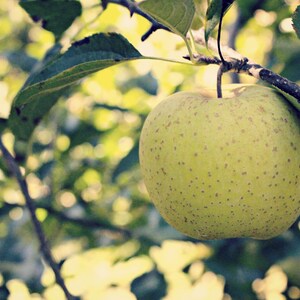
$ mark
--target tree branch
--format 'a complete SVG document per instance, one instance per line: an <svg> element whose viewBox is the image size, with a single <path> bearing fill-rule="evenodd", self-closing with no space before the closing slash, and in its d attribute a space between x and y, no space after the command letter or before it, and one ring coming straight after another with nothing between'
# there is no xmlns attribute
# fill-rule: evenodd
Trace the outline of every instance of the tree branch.
<svg viewBox="0 0 300 300"><path fill-rule="evenodd" d="M128 230L111 225L112 224L105 223L95 219L88 219L68 216L66 213L59 211L51 207L47 206L39 206L39 208L43 208L44 209L50 214L57 218L57 219L62 221L72 223L81 226L89 228L103 230L114 233L121 234L127 237L131 237L131 232Z"/></svg>
<svg viewBox="0 0 300 300"><path fill-rule="evenodd" d="M23 195L32 220L33 225L40 244L40 248L44 258L47 263L52 269L55 275L56 280L57 284L61 287L65 295L68 300L74 300L78 298L71 295L67 288L63 279L61 275L59 266L55 261L52 254L47 240L43 231L42 226L38 219L36 215L36 208L34 202L31 197L29 193L28 186L26 181L23 177L20 169L15 159L7 149L3 143L0 135L0 149L2 152L3 157L7 164L10 170L16 179L18 183Z"/></svg>
<svg viewBox="0 0 300 300"><path fill-rule="evenodd" d="M297 101L300 105L300 86L296 83L275 73L270 70L265 68L258 64L244 57L239 53L231 48L225 45L222 46L222 51L226 61L226 69L223 68L223 72L228 72L243 73L249 75L266 82L274 86L297 99ZM221 66L222 61L216 57L212 58L197 54L198 55L194 55L194 60L200 64L215 64ZM206 45L204 35L204 30L200 29L202 30L197 31L193 31L193 36L196 43L205 47ZM218 49L217 41L211 37L208 42L208 48L213 51L217 53ZM190 59L190 57L186 55L185 59Z"/></svg>
<svg viewBox="0 0 300 300"><path fill-rule="evenodd" d="M129 11L131 16L135 13L143 17L149 21L152 24L148 31L142 36L141 40L144 41L154 32L159 29L170 31L169 28L158 22L139 8L138 3L137 3L133 0L134 1L126 0L102 0L102 5L105 10L107 6L110 2L111 3L117 4L127 8Z"/></svg>

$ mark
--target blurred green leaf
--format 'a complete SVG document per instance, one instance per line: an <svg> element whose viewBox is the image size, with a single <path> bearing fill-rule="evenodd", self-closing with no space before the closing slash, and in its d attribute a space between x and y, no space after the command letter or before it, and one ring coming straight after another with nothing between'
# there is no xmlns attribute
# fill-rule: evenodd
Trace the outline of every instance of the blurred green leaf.
<svg viewBox="0 0 300 300"><path fill-rule="evenodd" d="M131 78L120 84L118 84L118 86L123 93L127 92L131 89L137 87L143 90L147 93L151 95L157 95L158 87L158 82L151 72L148 72L148 73L142 76Z"/></svg>
<svg viewBox="0 0 300 300"><path fill-rule="evenodd" d="M219 23L221 18L227 11L230 7L233 4L234 0L212 0L207 10L206 16L205 33L205 38L207 43L209 37L214 29Z"/></svg>
<svg viewBox="0 0 300 300"><path fill-rule="evenodd" d="M112 176L112 182L116 182L117 177L121 174L126 171L129 171L134 165L138 164L139 159L138 155L139 151L139 146L137 142L124 158L121 159L121 160L114 170Z"/></svg>
<svg viewBox="0 0 300 300"><path fill-rule="evenodd" d="M58 40L65 30L72 24L76 17L80 16L82 11L81 3L79 1L71 0L50 0L44 1L40 0L21 0L19 3L22 8L26 10L31 17L34 22L40 22L42 27L47 30L53 32Z"/></svg>
<svg viewBox="0 0 300 300"><path fill-rule="evenodd" d="M279 262L278 264L284 271L287 275L291 284L300 287L300 256L290 256L292 257L288 257Z"/></svg>
<svg viewBox="0 0 300 300"><path fill-rule="evenodd" d="M167 27L173 32L185 38L187 33L190 28L195 12L195 8L193 0L159 0L161 1L153 0L147 0L140 3L139 6L143 11L150 15L156 20Z"/></svg>
<svg viewBox="0 0 300 300"><path fill-rule="evenodd" d="M19 68L25 72L29 73L29 71L30 73L36 64L37 64L38 60L26 54L25 52L21 51L9 51L11 52L6 52L1 55L2 56L6 58L10 63L12 65Z"/></svg>
<svg viewBox="0 0 300 300"><path fill-rule="evenodd" d="M300 40L300 4L296 9L292 17L293 25L293 26L298 37Z"/></svg>
<svg viewBox="0 0 300 300"><path fill-rule="evenodd" d="M102 132L98 130L92 125L85 122L81 122L77 128L72 132L67 132L67 133L70 138L71 142L69 147L70 149L85 142L91 142L95 137L98 141L100 134L101 136Z"/></svg>
<svg viewBox="0 0 300 300"><path fill-rule="evenodd" d="M4 131L7 127L7 119L0 118L0 132L1 134L3 130Z"/></svg>
<svg viewBox="0 0 300 300"><path fill-rule="evenodd" d="M136 295L137 299L150 300L159 299L161 299L166 295L166 291L167 285L162 274L161 274L156 270L151 271L151 272L144 274L140 277L136 278L131 284L131 291Z"/></svg>
<svg viewBox="0 0 300 300"><path fill-rule="evenodd" d="M41 165L41 166L38 170L37 168L36 175L42 180L43 180L52 172L53 168L55 165L55 161L51 160Z"/></svg>
<svg viewBox="0 0 300 300"><path fill-rule="evenodd" d="M64 93L69 86L88 75L103 69L120 63L128 60L142 58L142 56L125 38L120 35L115 33L107 34L100 33L83 39L74 43L64 54L57 55L57 51L51 55L52 59L45 59L46 63L32 74L14 100L9 119L10 126L13 132L18 139L27 140L41 119Z"/></svg>

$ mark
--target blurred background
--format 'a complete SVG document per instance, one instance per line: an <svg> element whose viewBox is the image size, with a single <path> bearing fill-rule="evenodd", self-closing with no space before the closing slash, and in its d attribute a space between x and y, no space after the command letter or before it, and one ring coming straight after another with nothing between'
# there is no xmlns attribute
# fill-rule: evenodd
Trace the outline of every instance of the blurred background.
<svg viewBox="0 0 300 300"><path fill-rule="evenodd" d="M82 81L59 100L35 131L31 143L31 153L23 165L30 192L38 207L37 214L51 243L54 255L61 265L63 275L70 291L85 300L184 300L243 300L262 299L271 300L300 299L300 246L299 221L279 237L270 240L234 239L203 242L190 239L180 234L164 222L152 205L142 180L138 163L138 144L141 128L149 111L166 96L180 90L193 90L216 85L216 66L196 67L151 60L144 60L119 65L99 72ZM65 298L55 281L54 274L41 259L39 247L28 212L24 207L24 198L0 156L0 299L19 300L35 299L58 300ZM241 1L234 5L225 17L222 40L250 59L294 81L300 81L300 44L292 27L291 16L300 1L287 0ZM0 118L7 118L14 97L37 62L55 42L53 34L34 24L16 0L0 0ZM144 55L180 60L188 53L181 39L173 34L160 30L154 33L143 43L140 38L149 29L149 23L139 16L130 17L128 10L111 3L103 13L98 0L84 0L82 14L64 34L62 41L66 48L74 41L97 32L120 32ZM240 81L246 83L257 82L247 75L238 78L225 74L224 82ZM12 151L15 136L4 130L3 141Z"/></svg>

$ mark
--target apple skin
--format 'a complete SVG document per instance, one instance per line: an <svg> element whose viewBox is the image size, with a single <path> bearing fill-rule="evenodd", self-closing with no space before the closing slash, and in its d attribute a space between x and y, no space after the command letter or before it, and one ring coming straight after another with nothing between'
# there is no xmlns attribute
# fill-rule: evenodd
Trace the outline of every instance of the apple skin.
<svg viewBox="0 0 300 300"><path fill-rule="evenodd" d="M222 87L224 97L220 99L208 96L208 91L175 93L157 105L147 118L141 132L139 153L141 170L147 190L155 206L165 220L177 230L190 237L207 240L241 237L249 237L259 239L267 239L277 236L286 230L295 222L300 212L300 116L284 97L271 88L255 85L226 85Z"/></svg>

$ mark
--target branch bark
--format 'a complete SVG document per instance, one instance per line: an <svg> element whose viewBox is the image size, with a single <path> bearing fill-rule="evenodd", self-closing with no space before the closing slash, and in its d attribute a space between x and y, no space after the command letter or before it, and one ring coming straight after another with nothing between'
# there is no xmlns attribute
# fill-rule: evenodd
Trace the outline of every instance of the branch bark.
<svg viewBox="0 0 300 300"><path fill-rule="evenodd" d="M274 86L297 99L298 104L300 104L300 86L296 83L275 73L252 61L244 57L239 53L233 49L223 44L222 48L222 52L226 61L226 68L222 71L227 72L243 73L254 77L258 79L266 82ZM220 66L224 63L216 57L212 58L197 54L194 56L194 60L200 64L215 64ZM202 29L197 31L193 31L193 36L196 43L205 47L206 47L204 35L204 30ZM218 51L217 41L211 37L208 42L208 48L213 51L217 53ZM190 59L188 56L184 58Z"/></svg>
<svg viewBox="0 0 300 300"><path fill-rule="evenodd" d="M40 248L44 258L47 263L52 269L55 275L56 280L57 284L61 287L65 295L68 300L77 300L78 298L71 295L66 286L64 280L61 275L59 267L54 258L52 254L41 224L36 215L36 208L34 202L29 193L28 186L15 159L3 143L0 135L0 149L9 169L12 173L16 179L18 183L23 195L25 199L26 207L28 208L36 234L38 238L40 244Z"/></svg>
<svg viewBox="0 0 300 300"><path fill-rule="evenodd" d="M147 32L142 36L141 40L144 41L154 32L159 29L170 31L169 28L158 22L139 8L137 3L133 0L134 1L126 0L102 0L102 5L105 10L107 6L110 3L117 4L127 8L129 11L131 16L135 13L143 17L148 20L151 24L151 26Z"/></svg>

